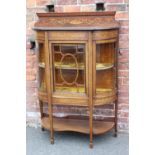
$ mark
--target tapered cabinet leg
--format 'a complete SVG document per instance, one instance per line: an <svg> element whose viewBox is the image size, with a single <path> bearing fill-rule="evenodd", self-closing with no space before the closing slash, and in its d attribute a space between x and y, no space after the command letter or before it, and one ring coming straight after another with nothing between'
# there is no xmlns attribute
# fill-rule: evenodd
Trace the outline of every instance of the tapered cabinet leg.
<svg viewBox="0 0 155 155"><path fill-rule="evenodd" d="M117 137L117 101L116 99L115 106L115 120L114 133L114 137Z"/></svg>
<svg viewBox="0 0 155 155"><path fill-rule="evenodd" d="M116 137L117 137L117 124L116 125L115 123L114 132L113 136Z"/></svg>
<svg viewBox="0 0 155 155"><path fill-rule="evenodd" d="M50 61L52 61L51 57L52 58L50 54L51 54L50 50L49 49L49 43L48 36L48 32L45 32L45 65L46 63L45 70L45 74L46 76L45 81L47 90L48 104L48 110L50 125L49 123L50 127L50 140L51 144L54 144L54 140L53 127L53 111L52 98L51 100L52 96L52 90L51 86L53 85L52 81L50 77L52 77L51 67L50 67L53 62L50 63Z"/></svg>
<svg viewBox="0 0 155 155"><path fill-rule="evenodd" d="M54 145L54 137L51 137L51 141L50 139L52 145L53 143Z"/></svg>
<svg viewBox="0 0 155 155"><path fill-rule="evenodd" d="M92 113L92 108L90 108L90 114L89 118L90 120L89 121L90 125L89 123L90 131L90 140L89 147L92 148L93 148L93 113L92 115L93 111Z"/></svg>
<svg viewBox="0 0 155 155"><path fill-rule="evenodd" d="M91 148L93 148L93 143L94 142L90 141L89 146Z"/></svg>
<svg viewBox="0 0 155 155"><path fill-rule="evenodd" d="M40 99L39 101L40 111L41 119L42 119L44 115L43 114L43 103ZM43 126L41 126L41 130L44 131L45 130Z"/></svg>
<svg viewBox="0 0 155 155"><path fill-rule="evenodd" d="M89 147L92 148L93 148L93 121L92 112L91 110L90 120L89 124L90 122L90 140Z"/></svg>
<svg viewBox="0 0 155 155"><path fill-rule="evenodd" d="M93 88L93 70L91 69L88 71L89 89L88 93L89 97L89 124L90 136L90 140L89 147L92 148L93 148L93 97L94 93ZM89 56L89 60L91 60L89 64L89 68L92 68L93 64L93 57L94 59L93 52L93 45L94 45L92 41L93 40L93 36L92 32L89 32L88 37L88 44Z"/></svg>
<svg viewBox="0 0 155 155"><path fill-rule="evenodd" d="M54 136L52 132L51 131L51 135L50 140L51 144L54 144Z"/></svg>

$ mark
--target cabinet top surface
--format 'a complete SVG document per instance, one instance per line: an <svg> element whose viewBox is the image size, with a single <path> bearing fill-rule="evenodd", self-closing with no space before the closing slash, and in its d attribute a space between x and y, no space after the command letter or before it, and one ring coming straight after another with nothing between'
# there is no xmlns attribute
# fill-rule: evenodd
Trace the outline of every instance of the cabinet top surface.
<svg viewBox="0 0 155 155"><path fill-rule="evenodd" d="M36 22L34 26L34 30L100 30L117 29L119 28L119 24L116 20L115 22L115 12L111 11L107 11L103 12L79 12L61 13L37 13L38 18L39 18L37 22Z"/></svg>

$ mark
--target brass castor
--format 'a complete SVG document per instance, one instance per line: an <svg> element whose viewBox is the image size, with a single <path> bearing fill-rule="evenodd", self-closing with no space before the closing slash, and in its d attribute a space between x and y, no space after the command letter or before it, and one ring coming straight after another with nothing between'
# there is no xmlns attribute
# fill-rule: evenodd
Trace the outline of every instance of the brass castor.
<svg viewBox="0 0 155 155"><path fill-rule="evenodd" d="M51 138L50 140L51 144L54 144L54 138Z"/></svg>
<svg viewBox="0 0 155 155"><path fill-rule="evenodd" d="M44 131L45 131L44 127L41 127L41 130Z"/></svg>
<svg viewBox="0 0 155 155"><path fill-rule="evenodd" d="M93 144L94 143L90 142L89 147L92 148L93 148Z"/></svg>

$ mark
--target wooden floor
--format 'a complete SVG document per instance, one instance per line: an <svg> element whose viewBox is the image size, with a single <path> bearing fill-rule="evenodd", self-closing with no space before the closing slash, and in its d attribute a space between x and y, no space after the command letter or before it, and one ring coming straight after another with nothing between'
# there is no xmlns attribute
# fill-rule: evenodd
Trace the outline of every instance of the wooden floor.
<svg viewBox="0 0 155 155"><path fill-rule="evenodd" d="M54 118L53 127L54 125L54 131L72 131L84 133L89 134L89 120L72 119L70 118ZM95 121L93 121L93 134L101 134L106 132L110 130L114 127L114 123L112 122ZM49 118L48 117L44 117L42 120L42 126L47 129L49 130L50 128L49 122Z"/></svg>

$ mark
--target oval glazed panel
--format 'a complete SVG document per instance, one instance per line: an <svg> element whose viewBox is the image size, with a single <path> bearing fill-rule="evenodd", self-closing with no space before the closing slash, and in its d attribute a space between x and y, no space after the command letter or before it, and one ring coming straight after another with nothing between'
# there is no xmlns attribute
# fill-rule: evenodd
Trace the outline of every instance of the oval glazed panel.
<svg viewBox="0 0 155 155"><path fill-rule="evenodd" d="M78 65L76 57L72 54L67 53L69 54L64 54L62 58L61 59L60 63L61 67L60 68L60 72L61 78L64 83L68 85L72 85L73 84L77 81L78 75Z"/></svg>

